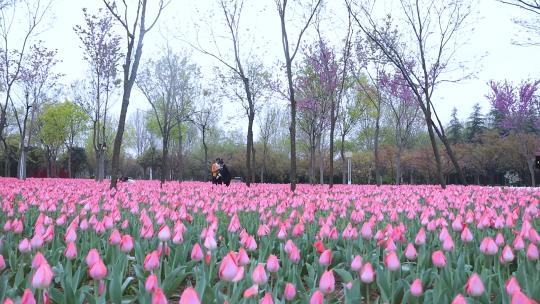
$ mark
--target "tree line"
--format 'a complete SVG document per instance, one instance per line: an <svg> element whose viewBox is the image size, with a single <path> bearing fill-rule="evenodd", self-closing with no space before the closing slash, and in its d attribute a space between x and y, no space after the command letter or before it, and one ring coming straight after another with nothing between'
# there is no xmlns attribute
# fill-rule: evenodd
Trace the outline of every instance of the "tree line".
<svg viewBox="0 0 540 304"><path fill-rule="evenodd" d="M344 0L342 7L345 25L342 33L329 33L327 16L331 14L323 0L309 0L290 3L286 0L273 0L279 18L283 57L278 68L266 66L263 59L249 47L245 33L250 25L242 23L248 1L215 1L216 17L222 22L224 33L211 34L214 44L188 40L185 48L174 47L167 40L159 53L141 61L145 36L155 27L169 3L161 0L151 10L144 0L134 4L104 0L102 8L94 12L83 8L84 23L74 26L88 69L88 77L62 86L63 75L54 72L58 62L57 51L47 49L38 38L41 24L52 2L22 1L2 2L1 55L2 93L5 97L0 109L0 167L4 176L33 177L92 177L100 181L110 176L112 188L121 176L166 180L208 180L211 159L219 156L226 160L233 176L241 176L248 186L256 181L290 183L294 192L297 182L329 184L346 183L348 150L352 152L353 183L437 183L444 187L449 183L468 184L535 184L538 173L533 165L539 148L540 117L539 80L524 80L519 83L496 79L486 84L486 98L491 106L485 116L477 103L466 121L460 121L455 108L450 123L442 123L437 110L435 96L443 82L458 82L471 76L455 55L473 12L472 1L400 1L398 15L377 16L377 4ZM222 114L224 105L235 101L243 111L235 118L248 126L246 133L228 127ZM208 79L194 59L193 52L215 60L214 76ZM149 109L128 112L133 87L145 97ZM23 18L29 25L22 40L17 39L6 18ZM118 101L120 105L119 117L111 109ZM330 38L340 36L337 43Z"/></svg>

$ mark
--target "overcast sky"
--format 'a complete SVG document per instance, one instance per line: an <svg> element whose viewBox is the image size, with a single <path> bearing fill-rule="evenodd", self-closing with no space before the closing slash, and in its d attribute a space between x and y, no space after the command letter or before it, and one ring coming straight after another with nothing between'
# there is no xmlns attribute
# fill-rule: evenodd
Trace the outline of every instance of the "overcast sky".
<svg viewBox="0 0 540 304"><path fill-rule="evenodd" d="M459 50L458 55L461 60L471 62L471 66L475 68L476 78L454 84L446 84L438 89L435 104L443 121L448 123L452 107L457 107L461 119L467 119L474 103L479 102L486 113L490 105L484 96L490 91L486 83L490 80L502 80L507 79L517 82L530 78L540 78L540 60L538 60L539 48L515 46L510 42L522 30L512 22L512 18L533 18L531 13L502 4L494 0L480 0L476 8L478 13L475 17L474 30L467 34L468 44ZM219 37L223 26L219 21L220 15L212 15L210 7L217 0L172 0L157 28L148 34L143 48L143 59L158 55L166 40L177 49L191 50L189 46L181 40L188 40L194 44L197 31L203 44L208 40L208 34L211 27ZM102 0L55 0L53 7L50 26L38 38L46 42L48 47L58 49L58 56L62 61L58 66L58 71L66 75L63 82L67 82L84 77L87 66L83 60L79 41L73 30L74 25L83 23L82 7L88 7L93 10L103 6ZM241 26L250 31L245 31L243 38L248 49L258 54L270 65L282 58L279 21L273 0L247 0L248 3L255 3L256 7L247 5ZM218 62L196 51L192 51L193 59L201 65L208 76L213 66L220 66ZM333 24L322 30L335 41L342 39L341 22L337 17ZM134 94L129 111L149 108L141 94ZM344 9L340 0L330 0L329 10L334 12ZM236 113L236 107L229 102L224 102L225 112ZM116 105L119 110L120 101Z"/></svg>

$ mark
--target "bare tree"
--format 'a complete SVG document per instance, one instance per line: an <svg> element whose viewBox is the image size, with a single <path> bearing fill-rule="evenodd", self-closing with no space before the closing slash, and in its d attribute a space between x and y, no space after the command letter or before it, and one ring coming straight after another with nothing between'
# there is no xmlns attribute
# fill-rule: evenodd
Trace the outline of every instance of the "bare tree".
<svg viewBox="0 0 540 304"><path fill-rule="evenodd" d="M121 110L113 148L111 175L111 188L116 188L120 162L120 155L126 117L132 89L136 79L140 60L142 55L143 42L145 36L156 24L162 12L168 3L163 0L159 0L157 12L153 20L147 26L147 8L148 0L143 0L137 1L137 5L135 11L135 17L130 25L128 14L129 8L126 1L122 1L123 8L123 12L120 12L116 0L103 0L106 7L122 27L125 32L126 46L126 52L123 67L123 90Z"/></svg>
<svg viewBox="0 0 540 304"><path fill-rule="evenodd" d="M232 44L233 58L229 59L224 56L220 50L215 36L212 31L212 35L216 51L210 51L204 48L200 44L193 47L199 51L216 59L228 69L232 73L232 77L222 77L229 85L232 84L233 97L239 100L245 110L248 120L248 124L246 144L246 155L245 160L247 172L246 185L249 186L254 181L254 163L253 130L255 116L258 110L257 100L264 87L265 82L260 80L264 75L262 63L258 60L246 55L242 52L240 36L241 31L240 22L244 5L244 0L218 0L219 5L224 17L228 38L227 40Z"/></svg>
<svg viewBox="0 0 540 304"><path fill-rule="evenodd" d="M292 65L301 44L303 35L310 25L314 17L317 13L322 2L322 0L310 0L307 10L307 17L296 38L294 44L289 43L289 34L287 28L287 16L288 0L274 0L275 2L280 19L281 29L281 39L283 48L288 88L288 97L290 104L290 124L289 128L291 149L290 150L291 165L290 168L290 188L293 193L296 189L297 177L296 154L296 112L297 108L295 96L295 91L293 78Z"/></svg>
<svg viewBox="0 0 540 304"><path fill-rule="evenodd" d="M455 61L456 48L459 43L458 36L466 27L466 21L472 10L470 3L464 0L448 2L443 2L435 0L415 1L409 0L400 0L400 5L406 21L405 26L398 29L407 28L412 34L412 40L401 40L405 35L397 29L389 31L388 18L382 27L373 18L373 1L369 0L358 4L350 0L345 0L348 9L353 15L355 22L364 34L379 48L386 58L390 62L402 73L403 77L414 93L416 100L424 115L433 152L436 160L439 183L445 188L446 182L442 167L441 159L435 133L441 140L452 163L461 183L466 184L465 177L445 133L444 128L434 107L433 98L434 91L439 83L451 81L455 82L461 79L446 78L445 74L464 68Z"/></svg>
<svg viewBox="0 0 540 304"><path fill-rule="evenodd" d="M210 165L208 159L208 146L206 141L207 139L208 133L215 124L219 116L220 110L220 105L216 99L216 94L207 90L204 90L200 100L199 99L197 108L193 114L191 120L194 125L198 128L201 133L202 142L204 153L204 162L203 166L204 170L204 181L208 180Z"/></svg>
<svg viewBox="0 0 540 304"><path fill-rule="evenodd" d="M23 180L26 179L26 164L30 141L33 134L35 123L40 106L45 100L46 96L44 94L47 88L51 87L61 75L54 74L51 70L57 62L55 58L56 50L49 50L39 44L31 46L29 53L23 61L23 67L21 68L19 81L21 85L24 95L22 109L24 113L18 113L17 108L12 98L10 98L19 131L20 139L19 155L18 174L18 178Z"/></svg>
<svg viewBox="0 0 540 304"><path fill-rule="evenodd" d="M183 56L173 53L171 49L167 47L164 55L156 61L150 60L145 68L136 82L138 86L146 97L152 108L162 139L162 157L161 186L170 176L169 153L169 146L171 131L175 128L179 126L179 123L186 120L187 109L191 94L187 91L194 87L193 82L198 73L198 67L189 62L189 56Z"/></svg>
<svg viewBox="0 0 540 304"><path fill-rule="evenodd" d="M78 25L74 27L74 30L82 42L82 47L85 54L84 58L90 66L91 75L90 86L90 95L88 99L81 96L87 92L78 91L78 96L77 101L85 110L92 120L93 125L92 142L96 159L96 181L102 181L105 176L105 161L107 145L106 131L107 123L107 116L110 105L110 97L113 90L120 82L116 80L120 55L120 36L113 34L113 17L105 13L100 9L97 15L88 13L87 9L83 9L85 22L84 26Z"/></svg>
<svg viewBox="0 0 540 304"><path fill-rule="evenodd" d="M15 84L19 79L23 64L23 60L28 50L28 47L31 42L51 5L52 0L45 1L39 0L26 0L22 1L1 1L0 6L0 46L0 89L5 95L4 101L0 105L0 139L3 143L6 157L13 154L4 137L4 131L7 126L7 112L10 102L12 102L12 91ZM12 26L20 23L24 24L21 31L14 31ZM20 7L24 13L24 18L19 15Z"/></svg>
<svg viewBox="0 0 540 304"><path fill-rule="evenodd" d="M532 20L527 19L523 18L513 20L516 24L520 26L524 29L526 34L524 39L518 38L514 41L517 45L526 46L540 46L540 1L536 0L498 0L499 2L519 8L533 13Z"/></svg>

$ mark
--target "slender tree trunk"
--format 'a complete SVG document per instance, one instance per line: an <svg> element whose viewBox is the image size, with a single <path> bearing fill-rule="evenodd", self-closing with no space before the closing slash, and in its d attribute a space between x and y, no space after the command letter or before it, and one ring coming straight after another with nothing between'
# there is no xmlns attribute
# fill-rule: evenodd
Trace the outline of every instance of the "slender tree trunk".
<svg viewBox="0 0 540 304"><path fill-rule="evenodd" d="M531 179L531 185L532 187L536 187L535 174L535 159L531 158L529 158L528 160L527 158L527 163Z"/></svg>
<svg viewBox="0 0 540 304"><path fill-rule="evenodd" d="M247 140L246 151L246 170L247 168L246 184L249 188L251 182L255 182L252 180L253 176L252 171L252 159L251 155L253 148L253 131L254 111L250 105L248 120ZM246 87L246 91L248 90Z"/></svg>
<svg viewBox="0 0 540 304"><path fill-rule="evenodd" d="M255 171L256 165L256 148L255 150L254 146L252 142L252 167L251 165L252 173L252 183L255 183L256 181L256 169Z"/></svg>
<svg viewBox="0 0 540 304"><path fill-rule="evenodd" d="M168 154L169 136L168 132L164 132L162 144L163 145L162 150L162 166L160 182L161 188L165 182L165 181L169 175L169 167Z"/></svg>
<svg viewBox="0 0 540 304"><path fill-rule="evenodd" d="M434 125L434 129L437 134L437 135L444 145L445 147L446 152L450 159L457 174L461 184L463 185L467 185L467 182L464 174L458 162L454 152L448 139L440 129Z"/></svg>
<svg viewBox="0 0 540 304"><path fill-rule="evenodd" d="M22 147L19 158L18 167L18 178L21 180L25 180L26 178L26 162L27 158L28 148L24 146L25 147Z"/></svg>
<svg viewBox="0 0 540 304"><path fill-rule="evenodd" d="M287 46L286 51L286 63L290 102L291 112L289 132L290 134L290 156L291 160L290 173L290 189L293 193L296 189L297 179L296 148L296 102L294 94L294 88L292 76L292 65ZM282 27L284 30L284 20L282 20Z"/></svg>
<svg viewBox="0 0 540 304"><path fill-rule="evenodd" d="M428 129L428 133L434 154L435 159L437 168L437 173L440 185L444 190L446 187L446 183L442 170L441 158L433 130L433 127L430 115L428 112L426 119Z"/></svg>
<svg viewBox="0 0 540 304"><path fill-rule="evenodd" d="M334 138L336 119L335 114L336 110L335 109L335 105L336 101L334 100L333 99L331 106L331 115L330 132L330 136L329 167L329 171L330 169L329 176L329 187L331 188L333 187L334 179Z"/></svg>
<svg viewBox="0 0 540 304"><path fill-rule="evenodd" d="M401 178L402 174L401 171L401 153L402 155L401 147L399 147L398 150L396 157L396 179L395 183L396 185L400 185L401 183Z"/></svg>
<svg viewBox="0 0 540 304"><path fill-rule="evenodd" d="M204 127L202 133L202 137L204 152L204 181L206 182L208 179L209 172L208 163L208 150L206 142L205 133Z"/></svg>
<svg viewBox="0 0 540 304"><path fill-rule="evenodd" d="M324 184L324 158L322 150L322 141L320 136L318 142L318 146L319 162L319 182L321 185Z"/></svg>
<svg viewBox="0 0 540 304"><path fill-rule="evenodd" d="M342 163L342 182L343 184L347 184L347 175L348 167L346 162L345 153L344 141L345 139L345 133L343 132L342 131L341 138L340 152Z"/></svg>
<svg viewBox="0 0 540 304"><path fill-rule="evenodd" d="M183 139L181 128L178 129L180 129L179 134L179 163L178 176L178 180L181 181L183 180Z"/></svg>
<svg viewBox="0 0 540 304"><path fill-rule="evenodd" d="M68 158L68 174L69 178L72 178L72 150L69 146L67 150Z"/></svg>
<svg viewBox="0 0 540 304"><path fill-rule="evenodd" d="M382 178L380 170L379 149L379 142L380 124L381 110L380 105L381 107L379 100L379 105L377 110L377 114L375 130L374 143L374 150L375 172L375 176L377 185L380 186L382 183Z"/></svg>
<svg viewBox="0 0 540 304"><path fill-rule="evenodd" d="M266 143L267 142L263 143L263 156L262 160L261 171L260 182L263 183L264 183L265 172L266 168L267 148L267 144Z"/></svg>
<svg viewBox="0 0 540 304"><path fill-rule="evenodd" d="M106 155L104 150L103 152L102 148L99 152L99 167L98 165L99 173L99 177L98 181L102 182L105 178L105 157Z"/></svg>
<svg viewBox="0 0 540 304"><path fill-rule="evenodd" d="M314 140L313 140L310 146L310 182L312 185L315 184L315 145Z"/></svg>

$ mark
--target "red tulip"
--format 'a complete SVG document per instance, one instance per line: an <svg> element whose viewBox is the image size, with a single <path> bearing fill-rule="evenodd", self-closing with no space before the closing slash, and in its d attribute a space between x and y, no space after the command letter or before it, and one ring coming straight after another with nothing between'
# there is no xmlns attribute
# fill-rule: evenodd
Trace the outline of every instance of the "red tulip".
<svg viewBox="0 0 540 304"><path fill-rule="evenodd" d="M123 235L120 242L120 250L125 253L126 253L130 252L133 248L134 247L133 238L129 235Z"/></svg>
<svg viewBox="0 0 540 304"><path fill-rule="evenodd" d="M411 285L410 289L410 293L414 296L418 297L422 295L423 294L422 281L419 279L415 279Z"/></svg>
<svg viewBox="0 0 540 304"><path fill-rule="evenodd" d="M477 297L481 296L484 292L484 286L482 281L480 277L475 273L473 273L469 278L465 286L465 290L470 296Z"/></svg>
<svg viewBox="0 0 540 304"><path fill-rule="evenodd" d="M211 256L211 251L207 251L205 255L204 260L205 264L210 265L212 254Z"/></svg>
<svg viewBox="0 0 540 304"><path fill-rule="evenodd" d="M151 292L156 288L158 287L158 281L157 276L153 273L151 273L148 277L145 282L145 289L147 292Z"/></svg>
<svg viewBox="0 0 540 304"><path fill-rule="evenodd" d="M201 303L197 293L193 288L194 287L187 287L183 292L180 299L179 304L199 304Z"/></svg>
<svg viewBox="0 0 540 304"><path fill-rule="evenodd" d="M52 279L54 275L51 268L47 262L45 261L39 266L33 275L32 278L31 282L32 288L37 289L43 289L48 287L51 283Z"/></svg>
<svg viewBox="0 0 540 304"><path fill-rule="evenodd" d="M89 274L92 279L97 280L101 280L106 277L107 273L107 269L105 265L101 259L98 261L89 268Z"/></svg>
<svg viewBox="0 0 540 304"><path fill-rule="evenodd" d="M280 267L279 262L279 261L275 255L270 255L267 260L266 268L270 273L274 273L278 272Z"/></svg>
<svg viewBox="0 0 540 304"><path fill-rule="evenodd" d="M331 264L332 256L332 252L330 249L326 249L321 255L319 259L319 264L325 267L329 266Z"/></svg>
<svg viewBox="0 0 540 304"><path fill-rule="evenodd" d="M24 292L20 302L20 304L36 304L36 301L33 295L31 290L27 288Z"/></svg>
<svg viewBox="0 0 540 304"><path fill-rule="evenodd" d="M144 261L143 266L145 270L150 272L154 270L155 269L159 268L160 264L159 255L157 251L152 251L151 253L147 254Z"/></svg>
<svg viewBox="0 0 540 304"><path fill-rule="evenodd" d="M296 293L296 289L294 285L290 283L286 283L284 291L284 298L289 301L293 300L295 297Z"/></svg>
<svg viewBox="0 0 540 304"><path fill-rule="evenodd" d="M252 280L255 284L260 285L262 285L266 283L268 279L267 275L264 268L263 264L259 263L255 268L252 274Z"/></svg>
<svg viewBox="0 0 540 304"><path fill-rule="evenodd" d="M439 250L432 253L432 261L435 267L441 268L445 266L446 264L446 257L444 253L441 251Z"/></svg>
<svg viewBox="0 0 540 304"><path fill-rule="evenodd" d="M322 292L318 290L316 290L311 297L310 300L309 304L323 304L324 302L324 296Z"/></svg>
<svg viewBox="0 0 540 304"><path fill-rule="evenodd" d="M329 293L334 291L335 289L335 279L333 274L333 270L329 270L324 272L320 279L319 285L319 289L324 293Z"/></svg>
<svg viewBox="0 0 540 304"><path fill-rule="evenodd" d="M324 244L320 241L316 241L314 244L314 246L319 254L323 253L325 250Z"/></svg>

